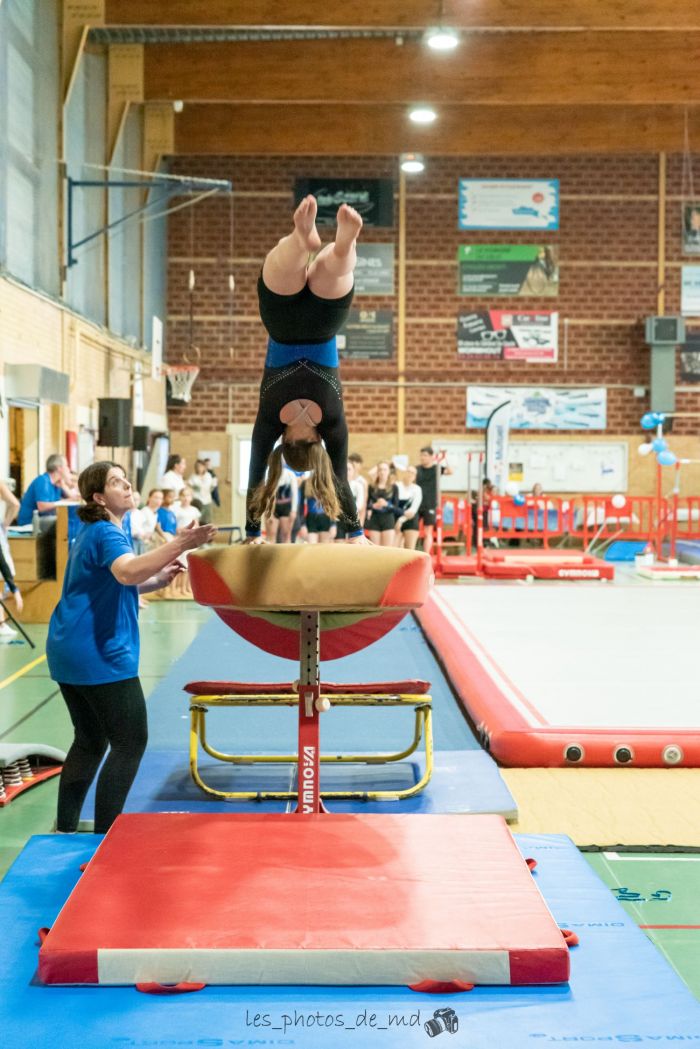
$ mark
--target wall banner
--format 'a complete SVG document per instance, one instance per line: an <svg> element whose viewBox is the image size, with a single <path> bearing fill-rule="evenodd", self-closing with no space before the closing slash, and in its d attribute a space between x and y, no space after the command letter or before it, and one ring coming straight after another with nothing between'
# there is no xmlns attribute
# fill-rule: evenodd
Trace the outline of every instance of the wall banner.
<svg viewBox="0 0 700 1049"><path fill-rule="evenodd" d="M459 179L459 200L458 229L555 230L559 229L559 179L525 180L495 179L489 180Z"/></svg>
<svg viewBox="0 0 700 1049"><path fill-rule="evenodd" d="M393 295L395 290L394 279L394 264L395 254L394 243L364 243L360 242L357 246L357 261L354 273L354 287L356 295Z"/></svg>
<svg viewBox="0 0 700 1049"><path fill-rule="evenodd" d="M512 245L460 245L458 249L458 294L468 296L557 296L559 289L558 250L556 246Z"/></svg>
<svg viewBox="0 0 700 1049"><path fill-rule="evenodd" d="M694 201L682 204L682 254L687 255L700 255L700 201Z"/></svg>
<svg viewBox="0 0 700 1049"><path fill-rule="evenodd" d="M294 193L295 205L308 194L315 196L318 203L318 212L316 222L318 226L335 226L337 210L342 203L347 203L360 213L365 225L375 227L394 227L394 187L391 179L337 179L301 178L295 180Z"/></svg>
<svg viewBox="0 0 700 1049"><path fill-rule="evenodd" d="M681 382L690 384L693 383L700 383L700 332L687 334L685 344L681 347L680 354L680 374Z"/></svg>
<svg viewBox="0 0 700 1049"><path fill-rule="evenodd" d="M375 310L351 309L348 320L336 337L340 358L361 359L391 359L393 355L393 310Z"/></svg>
<svg viewBox="0 0 700 1049"><path fill-rule="evenodd" d="M700 317L700 265L685 265L681 267L682 278L681 295L681 312L683 316L687 316Z"/></svg>
<svg viewBox="0 0 700 1049"><path fill-rule="evenodd" d="M457 342L459 355L480 359L524 360L529 362L544 363L556 362L558 354L558 313L546 311L514 311L490 310L459 315L457 319Z"/></svg>
<svg viewBox="0 0 700 1049"><path fill-rule="evenodd" d="M604 430L606 426L606 387L577 388L468 386L467 391L467 412L466 427L471 428L484 428L494 410L506 401L510 401L510 428L521 430L533 429L554 431L565 430Z"/></svg>

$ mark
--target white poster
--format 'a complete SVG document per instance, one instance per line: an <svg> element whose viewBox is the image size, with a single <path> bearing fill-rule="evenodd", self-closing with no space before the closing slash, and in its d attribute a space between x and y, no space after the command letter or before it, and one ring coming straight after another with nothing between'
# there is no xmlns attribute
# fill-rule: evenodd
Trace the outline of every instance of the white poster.
<svg viewBox="0 0 700 1049"><path fill-rule="evenodd" d="M559 226L559 179L525 180L497 179L487 180L459 179L459 229L530 230L557 230Z"/></svg>
<svg viewBox="0 0 700 1049"><path fill-rule="evenodd" d="M682 271L681 312L684 316L700 317L700 265L685 265L681 267Z"/></svg>
<svg viewBox="0 0 700 1049"><path fill-rule="evenodd" d="M466 424L468 428L485 428L492 412L505 401L510 400L510 428L520 430L604 430L606 426L606 387L576 388L569 389L546 387L512 387L468 386L467 391L467 415Z"/></svg>
<svg viewBox="0 0 700 1049"><path fill-rule="evenodd" d="M509 478L509 468L508 453L511 410L511 400L504 400L489 416L486 429L486 476L491 480L499 494L505 494L506 488Z"/></svg>

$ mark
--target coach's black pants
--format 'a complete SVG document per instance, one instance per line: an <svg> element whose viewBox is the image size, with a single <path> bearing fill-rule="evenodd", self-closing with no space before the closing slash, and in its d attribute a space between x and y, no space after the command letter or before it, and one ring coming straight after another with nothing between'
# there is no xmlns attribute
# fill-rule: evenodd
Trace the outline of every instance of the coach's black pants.
<svg viewBox="0 0 700 1049"><path fill-rule="evenodd" d="M68 832L77 830L81 810L87 793L108 748L109 753L100 772L96 788L94 833L105 833L121 810L137 772L147 741L147 718L145 701L139 677L129 679L97 685L81 685L59 684L75 730L75 739L69 751L60 777L58 797L57 831Z"/></svg>

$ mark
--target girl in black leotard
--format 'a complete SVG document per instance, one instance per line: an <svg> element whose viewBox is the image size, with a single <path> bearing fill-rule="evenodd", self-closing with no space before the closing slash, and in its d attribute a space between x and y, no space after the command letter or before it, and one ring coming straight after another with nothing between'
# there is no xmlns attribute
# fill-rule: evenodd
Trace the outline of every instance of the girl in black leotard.
<svg viewBox="0 0 700 1049"><path fill-rule="evenodd" d="M392 477L390 464L384 460L377 464L375 481L368 489L368 514L366 523L370 536L371 541L377 545L390 546L394 545L396 520L400 514L398 487Z"/></svg>
<svg viewBox="0 0 700 1049"><path fill-rule="evenodd" d="M253 432L247 503L246 537L249 542L260 541L260 520L272 510L283 459L295 471L312 470L311 485L307 482L307 494L313 494L331 519L340 519L351 541L365 541L347 479L348 432L344 415L335 336L348 315L353 293L353 272L356 260L355 242L363 221L347 204L339 207L336 241L322 248L309 266L307 257L322 246L315 225L317 205L313 195L302 200L294 215L295 232L282 239L266 257L258 284L260 314L269 336L267 357L261 386L258 412Z"/></svg>

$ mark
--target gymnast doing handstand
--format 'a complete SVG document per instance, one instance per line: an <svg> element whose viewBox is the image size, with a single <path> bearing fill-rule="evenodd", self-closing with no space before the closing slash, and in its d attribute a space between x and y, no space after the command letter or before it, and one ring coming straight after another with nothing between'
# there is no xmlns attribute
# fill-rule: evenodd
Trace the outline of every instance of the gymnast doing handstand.
<svg viewBox="0 0 700 1049"><path fill-rule="evenodd" d="M260 543L260 520L273 512L276 491L285 464L298 473L311 471L306 487L331 519L339 521L350 542L367 544L347 478L348 432L344 413L335 336L347 318L353 296L356 239L363 223L360 215L345 203L338 209L336 241L323 247L315 224L317 205L315 197L307 195L294 212L294 231L280 240L265 259L258 283L259 312L269 337L257 416L253 431L247 499L246 541ZM309 255L318 253L309 265Z"/></svg>

